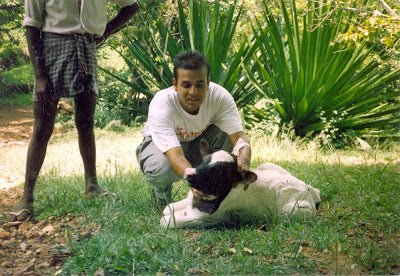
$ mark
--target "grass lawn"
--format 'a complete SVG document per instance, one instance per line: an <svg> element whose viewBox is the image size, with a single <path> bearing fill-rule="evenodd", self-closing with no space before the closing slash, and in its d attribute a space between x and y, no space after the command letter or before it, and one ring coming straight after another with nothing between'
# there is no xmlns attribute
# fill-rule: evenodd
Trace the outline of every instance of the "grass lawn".
<svg viewBox="0 0 400 276"><path fill-rule="evenodd" d="M385 149L372 149L367 153L355 149L344 151L328 150L322 151L312 143L277 139L255 135L251 136L253 147L253 168L263 162L274 162L284 167L297 177L321 190L322 201L317 218L299 223L284 221L260 221L250 225L239 225L231 228L219 227L206 230L196 229L173 230L159 228L160 215L153 210L149 186L137 167L134 150L140 139L140 130L134 129L119 133L97 131L99 177L101 184L117 196L113 197L86 200L82 198L83 186L82 168L74 133L53 138L47 156L45 165L37 186L35 207L40 220L51 216L62 217L68 215L80 220L83 229L78 237L72 229L64 229L70 237L68 245L71 254L62 268L62 274L91 275L100 268L108 275L254 275L277 274L400 274L400 222L399 218L400 210L400 167L398 162L399 144ZM185 183L179 182L174 185L177 200L184 197L187 190Z"/></svg>

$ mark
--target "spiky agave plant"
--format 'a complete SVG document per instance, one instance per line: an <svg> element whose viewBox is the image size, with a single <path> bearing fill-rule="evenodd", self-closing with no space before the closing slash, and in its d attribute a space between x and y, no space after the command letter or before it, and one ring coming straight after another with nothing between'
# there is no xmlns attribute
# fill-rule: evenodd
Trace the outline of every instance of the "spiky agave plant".
<svg viewBox="0 0 400 276"><path fill-rule="evenodd" d="M370 129L397 128L400 122L399 109L399 88L392 84L400 78L400 70L395 70L378 62L371 54L371 49L366 48L366 44L354 45L344 45L336 41L338 34L345 31L349 27L343 18L343 14L340 9L336 9L334 1L325 0L319 1L308 1L308 9L302 17L297 13L295 0L291 0L289 8L281 1L281 16L274 16L264 0L263 18L256 20L253 27L255 55L252 63L242 64L253 87L262 97L274 98L274 105L283 124L291 124L294 128L296 134L302 136L312 133L320 133L324 131L330 131L339 134L352 129L359 133Z"/></svg>

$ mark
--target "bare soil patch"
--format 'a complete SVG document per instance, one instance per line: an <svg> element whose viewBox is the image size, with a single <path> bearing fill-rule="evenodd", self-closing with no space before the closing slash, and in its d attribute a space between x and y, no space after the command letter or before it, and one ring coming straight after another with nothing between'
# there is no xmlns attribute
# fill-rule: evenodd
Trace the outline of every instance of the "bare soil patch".
<svg viewBox="0 0 400 276"><path fill-rule="evenodd" d="M14 186L20 183L24 175L22 171L16 169L13 158L9 158L17 151L22 151L26 152L26 150L33 127L33 114L32 107L28 106L23 107L9 106L0 106L0 190Z"/></svg>
<svg viewBox="0 0 400 276"><path fill-rule="evenodd" d="M32 107L1 106L0 109L0 148L3 148L5 146L12 146L16 144L25 143L27 142L29 138L32 131L33 119L33 114Z"/></svg>

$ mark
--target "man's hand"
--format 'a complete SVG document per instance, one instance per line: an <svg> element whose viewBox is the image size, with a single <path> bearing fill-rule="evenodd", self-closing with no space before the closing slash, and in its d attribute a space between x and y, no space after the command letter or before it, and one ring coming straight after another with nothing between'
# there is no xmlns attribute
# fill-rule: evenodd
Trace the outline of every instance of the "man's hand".
<svg viewBox="0 0 400 276"><path fill-rule="evenodd" d="M137 2L136 2L131 5L126 6L121 9L115 17L110 20L107 24L104 34L100 37L96 38L95 40L97 47L100 47L106 40L109 36L121 30L137 12L139 8L139 6Z"/></svg>
<svg viewBox="0 0 400 276"><path fill-rule="evenodd" d="M40 29L34 27L26 26L26 32L27 42L31 60L34 71L35 78L34 87L34 91L38 101L44 102L45 101L50 104L54 104L57 102L52 92L53 87L52 86L47 73L44 66L42 56L42 50L43 48Z"/></svg>
<svg viewBox="0 0 400 276"><path fill-rule="evenodd" d="M249 170L250 166L250 162L251 150L250 146L244 146L240 151L238 158L237 156L238 169L241 170Z"/></svg>
<svg viewBox="0 0 400 276"><path fill-rule="evenodd" d="M249 163L251 162L240 162L238 159L238 169L242 171L243 170L249 170Z"/></svg>
<svg viewBox="0 0 400 276"><path fill-rule="evenodd" d="M36 94L37 100L41 102L45 102L45 101L51 104L55 104L56 100L52 92L52 88L50 80L46 77L39 76L41 77L35 77L35 79L34 90Z"/></svg>
<svg viewBox="0 0 400 276"><path fill-rule="evenodd" d="M250 166L251 160L251 147L249 143L249 140L243 131L240 131L229 136L234 147L233 152L234 150L234 153L237 157L238 169L241 170L248 170ZM238 149L237 147L237 143L241 138L241 145ZM234 149L237 148L237 150Z"/></svg>
<svg viewBox="0 0 400 276"><path fill-rule="evenodd" d="M165 153L170 163L171 167L176 173L180 178L183 178L185 174L185 170L188 168L192 168L192 166L188 160L186 158L183 151L182 147L176 147L171 149L170 149Z"/></svg>

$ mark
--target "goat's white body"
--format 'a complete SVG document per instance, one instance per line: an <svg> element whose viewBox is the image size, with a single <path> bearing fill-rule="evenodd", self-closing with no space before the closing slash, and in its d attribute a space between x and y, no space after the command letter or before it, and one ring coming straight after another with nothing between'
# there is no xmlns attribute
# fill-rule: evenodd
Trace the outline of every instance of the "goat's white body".
<svg viewBox="0 0 400 276"><path fill-rule="evenodd" d="M266 163L261 165L254 171L257 175L257 181L249 185L248 189L244 191L243 185L239 185L231 190L227 196L221 203L219 207L214 213L210 214L202 212L192 206L193 195L191 191L186 198L182 200L168 205L163 212L164 216L161 218L160 223L162 227L173 227L178 228L208 226L231 221L232 218L238 219L243 222L251 222L276 218L288 217L290 219L301 219L310 217L316 214L316 203L320 202L320 191L298 179L282 168L274 164Z"/></svg>

